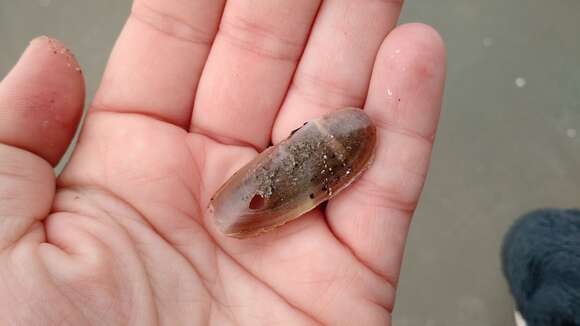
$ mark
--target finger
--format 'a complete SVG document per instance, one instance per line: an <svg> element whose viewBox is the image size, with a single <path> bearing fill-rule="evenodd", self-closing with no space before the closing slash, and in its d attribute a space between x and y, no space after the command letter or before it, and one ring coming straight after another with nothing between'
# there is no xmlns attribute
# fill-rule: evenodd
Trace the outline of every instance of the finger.
<svg viewBox="0 0 580 326"><path fill-rule="evenodd" d="M99 90L94 98L93 109L143 114L184 127L189 125L196 87L216 32L225 0L204 0L190 1L168 0L135 0L132 11L112 53Z"/></svg>
<svg viewBox="0 0 580 326"><path fill-rule="evenodd" d="M269 142L272 123L285 94L298 60L301 54L319 5L319 1L306 0L292 1L263 1L244 0L227 2L220 28L206 66L199 88L192 120L192 130L209 136L223 143L248 144L258 148L264 148Z"/></svg>
<svg viewBox="0 0 580 326"><path fill-rule="evenodd" d="M402 1L391 0L361 1L334 0L336 1L325 1L321 7L320 12L284 103L276 120L273 132L273 142L275 143L287 137L290 132L300 126L303 122L334 109L348 106L361 107L364 102L375 57L382 41L395 24L401 8Z"/></svg>
<svg viewBox="0 0 580 326"><path fill-rule="evenodd" d="M445 74L445 58L443 42L437 33L427 25L411 24L396 28L385 40L376 60L365 109L377 125L379 138L375 161L359 181L329 202L326 210L329 225L337 237L351 249L359 259L380 275L396 284L411 216L416 206L426 176L432 145L440 110Z"/></svg>
<svg viewBox="0 0 580 326"><path fill-rule="evenodd" d="M82 110L84 98L84 83L79 67L70 53L58 42L45 37L41 37L32 41L17 64L0 85L0 249L4 249L22 236L37 221L45 217L49 212L54 194L55 181L51 164L55 165L66 149L74 133Z"/></svg>
<svg viewBox="0 0 580 326"><path fill-rule="evenodd" d="M45 37L41 37L32 41L21 57L18 63L0 84L0 142L32 152L43 158L55 166L68 146L78 124L84 102L84 82L79 66L68 50L58 41Z"/></svg>

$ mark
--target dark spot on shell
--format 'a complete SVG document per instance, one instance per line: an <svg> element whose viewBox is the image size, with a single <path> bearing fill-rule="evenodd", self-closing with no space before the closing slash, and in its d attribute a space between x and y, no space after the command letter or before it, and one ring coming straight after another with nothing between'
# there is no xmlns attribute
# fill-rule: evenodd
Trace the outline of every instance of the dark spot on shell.
<svg viewBox="0 0 580 326"><path fill-rule="evenodd" d="M301 128L296 128L298 129L294 129L294 130L290 132L290 136L292 136Z"/></svg>
<svg viewBox="0 0 580 326"><path fill-rule="evenodd" d="M265 199L260 194L256 194L252 199L250 202L249 207L249 208L253 210L262 209L265 205Z"/></svg>
<svg viewBox="0 0 580 326"><path fill-rule="evenodd" d="M315 197L313 193L310 193L309 197L312 199L314 199L314 197Z"/></svg>

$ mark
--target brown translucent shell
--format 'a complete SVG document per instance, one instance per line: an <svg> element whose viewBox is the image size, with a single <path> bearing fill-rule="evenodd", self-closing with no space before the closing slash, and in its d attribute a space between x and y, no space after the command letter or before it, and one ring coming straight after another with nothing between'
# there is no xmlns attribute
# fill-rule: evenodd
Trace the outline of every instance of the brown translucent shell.
<svg viewBox="0 0 580 326"><path fill-rule="evenodd" d="M215 194L211 199L210 208L217 226L226 235L239 238L254 236L273 229L299 217L335 195L354 181L371 164L376 145L376 129L369 117L359 108L345 108L306 123L300 128L292 132L290 137L276 145L268 148L234 174Z"/></svg>

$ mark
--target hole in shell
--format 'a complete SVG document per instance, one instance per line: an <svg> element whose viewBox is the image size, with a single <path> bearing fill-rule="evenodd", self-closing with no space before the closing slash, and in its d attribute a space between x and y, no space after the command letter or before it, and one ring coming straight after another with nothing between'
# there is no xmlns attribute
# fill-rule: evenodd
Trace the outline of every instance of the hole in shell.
<svg viewBox="0 0 580 326"><path fill-rule="evenodd" d="M255 210L264 208L266 203L264 197L263 198L260 194L256 194L251 200L249 206L250 209Z"/></svg>

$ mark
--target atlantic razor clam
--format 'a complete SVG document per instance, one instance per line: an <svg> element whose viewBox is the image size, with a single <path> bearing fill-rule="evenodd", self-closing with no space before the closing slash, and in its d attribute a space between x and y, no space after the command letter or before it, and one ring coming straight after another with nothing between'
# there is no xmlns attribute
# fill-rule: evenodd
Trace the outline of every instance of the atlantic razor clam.
<svg viewBox="0 0 580 326"><path fill-rule="evenodd" d="M359 108L344 108L310 121L291 133L287 139L274 146L269 147L239 170L219 188L210 201L210 210L217 226L225 235L240 238L255 236L273 229L299 217L337 194L349 185L368 168L374 155L377 140L376 129L370 118Z"/></svg>

